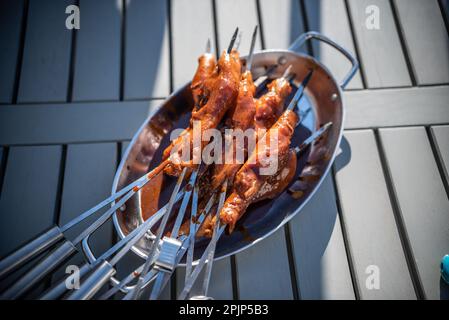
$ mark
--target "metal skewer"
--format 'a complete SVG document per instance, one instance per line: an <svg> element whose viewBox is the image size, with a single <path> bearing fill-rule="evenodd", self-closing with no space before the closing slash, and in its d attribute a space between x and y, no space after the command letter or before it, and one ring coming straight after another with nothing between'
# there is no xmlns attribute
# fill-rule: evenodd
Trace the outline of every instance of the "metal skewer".
<svg viewBox="0 0 449 320"><path fill-rule="evenodd" d="M119 284L115 285L108 291L102 295L99 299L107 299L120 290L141 274L143 269L144 264L143 264L132 272L122 280ZM205 218L208 214L214 202L214 197L211 197L208 202L206 206L198 217L197 220L197 224L201 225ZM142 285L142 289L146 287L149 283L159 272L152 269L144 278L144 284ZM177 255L176 264L178 264L185 252L182 247ZM197 229L195 227L190 229L195 231L190 232L189 236L183 235L177 238L182 241L191 235L191 232L196 233ZM192 209L195 202L195 200L192 200ZM194 215L196 215L196 211L194 211ZM188 238L187 241L191 241ZM186 244L189 245L189 243Z"/></svg>
<svg viewBox="0 0 449 320"><path fill-rule="evenodd" d="M211 42L210 38L208 38L206 44L205 53L210 54L211 52Z"/></svg>
<svg viewBox="0 0 449 320"><path fill-rule="evenodd" d="M122 249L106 264L103 263L86 281L87 285L83 286L79 289L69 296L69 300L73 300L88 299L94 295L109 279L105 279L103 283L100 281L95 281L102 278L99 276L106 269L111 270L123 257L151 228L161 217L167 217L170 213L170 207L171 203L169 202L154 215L133 231L131 234L137 230L138 232L130 239L126 243ZM173 204L177 202L183 194L183 200L188 196L189 192L188 188L185 187L183 191L176 193ZM106 257L101 256L97 261L106 260ZM95 284L94 287L89 287L89 283ZM175 188L174 192L179 190ZM92 278L92 282L88 280Z"/></svg>
<svg viewBox="0 0 449 320"><path fill-rule="evenodd" d="M305 89L307 86L313 74L313 70L310 70L309 72L304 79L301 84L294 96L290 102L286 110L292 111L296 106L303 96Z"/></svg>
<svg viewBox="0 0 449 320"><path fill-rule="evenodd" d="M189 245L186 260L186 264L185 279L186 281L191 272L193 260L193 256L195 243L195 237L197 224L195 222L196 214L198 209L197 208L199 188L196 184L194 187L192 198L193 198L191 212L189 232ZM212 198L208 201L210 202Z"/></svg>
<svg viewBox="0 0 449 320"><path fill-rule="evenodd" d="M332 122L328 122L319 129L316 131L305 140L298 146L294 149L296 153L299 153L305 150L311 143L319 138L326 132L329 130L333 123Z"/></svg>
<svg viewBox="0 0 449 320"><path fill-rule="evenodd" d="M84 212L61 227L55 226L0 261L0 279L15 270L28 261L42 252L45 251L61 240L65 238L64 232L65 232L86 219L104 207L123 196L130 198L135 193L124 195L132 191L136 188L140 188L153 178L155 176L160 173L167 163L167 159L154 169L112 195L88 210ZM79 242L79 239L77 239L74 243Z"/></svg>
<svg viewBox="0 0 449 320"><path fill-rule="evenodd" d="M137 298L140 293L141 288L143 281L143 277L149 270L157 249L157 247L161 238L167 223L174 204L174 201L186 174L187 168L184 168L181 174L178 179L172 194L170 198L167 210L167 214L164 217L157 231L155 239L151 247L141 275L139 276L138 281L134 289L130 293L130 298L134 300Z"/></svg>
<svg viewBox="0 0 449 320"><path fill-rule="evenodd" d="M224 203L226 199L226 195L228 182L226 180L222 187L222 191L219 198L219 203L215 217L216 217L212 241L212 246L209 253L207 257L207 265L203 281L202 291L200 295L207 296L208 289L209 285L213 262L215 252L216 244L219 238L218 234L220 223L220 212L223 207Z"/></svg>
<svg viewBox="0 0 449 320"><path fill-rule="evenodd" d="M27 291L35 284L39 281L46 275L78 251L76 247L83 239L97 229L108 220L113 213L117 210L130 198L149 181L143 180L120 199L117 203L104 213L87 228L76 237L74 241L65 240L62 244L49 254L41 261L4 292L2 293L1 298L4 299L17 299Z"/></svg>
<svg viewBox="0 0 449 320"><path fill-rule="evenodd" d="M253 57L255 55L253 55L255 47L256 39L257 39L258 25L256 25L253 32L251 42L250 49L246 64L246 70L251 71L252 67Z"/></svg>
<svg viewBox="0 0 449 320"><path fill-rule="evenodd" d="M107 259L111 256L121 248L127 244L126 248L128 249L133 245L129 245L129 243L135 244L135 242L145 233L156 223L157 223L166 211L168 205L167 204L160 209L151 217L138 227L131 232L125 237L116 243L110 248L96 259L93 263L87 263L82 266L79 274L81 279L88 272L92 270L102 262L102 261ZM45 293L40 299L43 300L50 300L55 299L62 295L67 289L65 285L65 278L60 283ZM184 193L184 191L181 191L176 198L176 202L180 200ZM83 239L83 250L85 246ZM133 239L137 239L134 242Z"/></svg>
<svg viewBox="0 0 449 320"><path fill-rule="evenodd" d="M242 32L239 32L238 34L234 45L233 48L238 51L238 49L239 49L242 37Z"/></svg>
<svg viewBox="0 0 449 320"><path fill-rule="evenodd" d="M230 54L234 46L234 44L236 40L239 30L239 28L237 27L234 32L230 42L228 48L226 52L228 54Z"/></svg>
<svg viewBox="0 0 449 320"><path fill-rule="evenodd" d="M161 256L161 255L166 254L163 250L164 248L161 249L160 256L162 263L156 262L154 268L162 272L159 272L152 290L151 296L157 298L163 288L164 278L172 273L176 265L174 265L176 258L174 257L182 246L183 242L184 241L180 241L178 236L181 225L182 224L187 206L190 200L190 196L196 183L197 174L200 168L198 167L196 171L192 175L189 183L190 187L188 193L187 191L185 195L171 232L171 237L164 237L163 241L167 248L166 249L168 252L167 256ZM194 205L197 207L197 204Z"/></svg>

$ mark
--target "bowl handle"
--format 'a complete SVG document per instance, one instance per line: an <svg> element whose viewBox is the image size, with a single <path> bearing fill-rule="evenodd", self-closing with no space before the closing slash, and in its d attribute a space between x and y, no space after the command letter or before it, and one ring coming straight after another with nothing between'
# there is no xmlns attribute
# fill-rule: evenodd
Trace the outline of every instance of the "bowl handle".
<svg viewBox="0 0 449 320"><path fill-rule="evenodd" d="M307 40L314 39L324 42L338 50L341 53L351 62L352 66L350 71L345 77L340 85L343 90L353 77L359 68L359 64L357 60L354 56L341 46L329 38L319 33L314 31L309 32L305 33L300 36L292 43L288 49L292 51L297 51Z"/></svg>

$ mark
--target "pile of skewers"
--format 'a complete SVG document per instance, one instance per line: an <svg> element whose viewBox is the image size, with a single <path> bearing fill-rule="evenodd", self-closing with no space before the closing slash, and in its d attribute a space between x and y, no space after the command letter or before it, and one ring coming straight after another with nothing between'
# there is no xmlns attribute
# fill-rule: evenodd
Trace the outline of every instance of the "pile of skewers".
<svg viewBox="0 0 449 320"><path fill-rule="evenodd" d="M194 103L189 126L164 150L162 162L151 171L62 227L55 227L0 262L0 278L65 237L65 232L110 203L115 203L91 225L80 233L73 241L67 240L11 287L1 294L1 298L18 298L33 285L76 251L76 246L81 242L85 253L90 253L88 237L133 196L155 177L163 174L176 177L177 181L168 203L94 261L80 267L81 277L86 277L80 289L66 294L64 279L44 294L43 299L54 299L62 297L69 299L109 298L119 291L126 292L124 299L136 299L140 297L144 288L153 283L150 299L157 299L178 264L186 253L186 271L185 286L178 298L187 299L204 266L207 266L200 292L196 292L196 298L206 298L216 243L224 232L232 233L237 223L251 204L266 199L273 199L285 190L295 175L297 163L297 155L329 128L330 124L325 125L299 146L291 146L292 137L299 122L297 106L312 75L312 69L305 77L287 107L284 107L293 90L292 79L296 77L288 67L280 78L271 80L265 93L256 97L258 91L251 72L253 54L257 31L256 26L252 38L250 52L245 61L240 58L238 50L234 46L238 33L237 28L226 51L221 52L218 62L209 49L198 59L199 64L191 83L191 90ZM253 132L254 144L244 143L243 150L236 150L236 143L231 143L233 158L231 162L204 164L201 155L209 141L200 138L200 144L194 143L194 122L200 122L200 133L214 128L224 133L228 129ZM100 296L97 292L114 276L116 264L139 240L150 234L151 244L147 259L143 264ZM197 265L192 267L196 237L206 237L210 240ZM270 174L262 174L274 158L277 162L276 170ZM166 231L170 218L175 222L170 231ZM238 151L243 152L243 161L236 161ZM225 150L221 150L222 158L226 157ZM185 214L190 210L190 217ZM273 138L276 142L273 149Z"/></svg>

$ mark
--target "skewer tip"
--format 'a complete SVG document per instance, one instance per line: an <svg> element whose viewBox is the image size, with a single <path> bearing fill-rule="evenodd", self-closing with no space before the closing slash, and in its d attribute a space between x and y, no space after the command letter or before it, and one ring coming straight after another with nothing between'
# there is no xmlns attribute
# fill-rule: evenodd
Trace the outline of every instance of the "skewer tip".
<svg viewBox="0 0 449 320"><path fill-rule="evenodd" d="M286 79L287 81L288 79L291 75L292 65L289 65L284 72L282 76L282 78Z"/></svg>
<svg viewBox="0 0 449 320"><path fill-rule="evenodd" d="M254 28L254 29L251 40L251 48L254 49L256 40L257 38L258 29L258 25L257 24Z"/></svg>
<svg viewBox="0 0 449 320"><path fill-rule="evenodd" d="M315 141L316 141L322 137L329 129L333 124L332 122L328 122L325 124L305 140L298 146L294 149L296 153L299 153L303 151L310 145Z"/></svg>
<svg viewBox="0 0 449 320"><path fill-rule="evenodd" d="M302 83L303 88L305 89L307 86L311 78L314 71L313 69L310 69L309 73L307 74Z"/></svg>
<svg viewBox="0 0 449 320"><path fill-rule="evenodd" d="M257 37L258 27L258 25L256 25L253 32L252 36L250 49L246 65L246 70L251 70L252 66L253 52L254 54L255 45Z"/></svg>
<svg viewBox="0 0 449 320"><path fill-rule="evenodd" d="M209 54L211 53L211 41L209 37L207 40L205 52Z"/></svg>
<svg viewBox="0 0 449 320"><path fill-rule="evenodd" d="M235 50L238 50L241 42L242 37L242 33L244 32L239 32L237 36L237 38L234 46Z"/></svg>
<svg viewBox="0 0 449 320"><path fill-rule="evenodd" d="M293 110L301 99L308 84L311 78L313 73L313 69L311 69L302 82L300 86L291 101L287 109L288 110Z"/></svg>
<svg viewBox="0 0 449 320"><path fill-rule="evenodd" d="M230 54L231 52L237 37L239 30L239 28L237 27L234 32L230 42L227 50L227 54Z"/></svg>

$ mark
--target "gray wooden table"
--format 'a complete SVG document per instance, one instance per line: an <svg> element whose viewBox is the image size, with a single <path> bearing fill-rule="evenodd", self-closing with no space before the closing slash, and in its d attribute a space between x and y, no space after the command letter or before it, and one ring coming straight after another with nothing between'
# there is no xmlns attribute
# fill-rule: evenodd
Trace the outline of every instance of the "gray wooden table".
<svg viewBox="0 0 449 320"><path fill-rule="evenodd" d="M327 35L354 53L362 64L360 70L345 92L347 114L341 151L330 175L308 206L287 225L269 238L243 252L215 263L210 294L216 298L235 299L448 299L449 289L439 277L439 261L449 250L449 80L448 1L426 0L161 0L153 1L79 0L4 0L0 5L0 258L54 223L63 223L109 195L116 167L127 144L148 113L175 89L190 79L208 37L217 53L223 49L236 25L243 30L242 52L247 52L252 28L258 23L261 28L257 48L286 48L302 32L314 30ZM350 65L329 47L313 43L304 50L321 60L340 79ZM65 29L65 8L76 3L81 9L81 30ZM110 224L103 227L93 241L96 250L101 250L115 240ZM366 28L366 8L369 4L379 7L380 31ZM182 269L163 295L167 298L174 297L183 279ZM31 298L64 273L60 270L32 292ZM135 258L131 256L118 270L123 274ZM19 275L15 275L0 284L3 288Z"/></svg>

